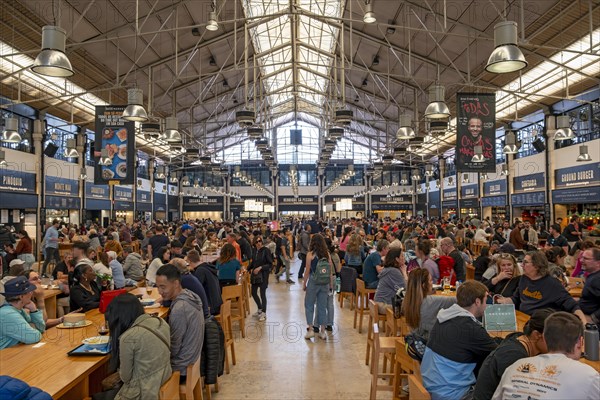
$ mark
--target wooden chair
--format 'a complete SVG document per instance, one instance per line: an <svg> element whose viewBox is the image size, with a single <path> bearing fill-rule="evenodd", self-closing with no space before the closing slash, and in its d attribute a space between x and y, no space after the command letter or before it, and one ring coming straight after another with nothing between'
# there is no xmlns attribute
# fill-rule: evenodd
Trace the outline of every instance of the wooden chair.
<svg viewBox="0 0 600 400"><path fill-rule="evenodd" d="M379 334L379 327L377 323L373 323L373 350L371 356L371 377L370 400L375 400L376 398L377 391L386 391L393 392L393 379L394 375L393 371L389 373L383 372L379 372L379 362L380 356L388 353L393 355L395 351L395 344L398 338L388 337L381 337ZM379 385L379 379L387 379L388 383L384 385Z"/></svg>
<svg viewBox="0 0 600 400"><path fill-rule="evenodd" d="M203 400L202 387L202 379L200 375L200 356L197 361L193 365L188 365L186 373L187 375L185 384L179 384L179 398L182 400Z"/></svg>
<svg viewBox="0 0 600 400"><path fill-rule="evenodd" d="M250 279L251 277L249 272L244 272L242 276L242 285L243 303L244 311L246 315L250 315L250 309L251 287L251 283Z"/></svg>
<svg viewBox="0 0 600 400"><path fill-rule="evenodd" d="M366 355L365 364L369 365L370 352L373 345L373 332L372 328L373 324L379 325L380 320L386 322L386 315L381 315L378 310L378 306L373 300L369 300L368 303L369 307L369 311L367 339ZM384 360L384 372L385 370L385 362Z"/></svg>
<svg viewBox="0 0 600 400"><path fill-rule="evenodd" d="M471 264L467 264L466 267L466 280L474 280L475 278L475 269L473 265Z"/></svg>
<svg viewBox="0 0 600 400"><path fill-rule="evenodd" d="M169 379L160 387L159 394L159 400L179 400L179 390L180 372L176 370Z"/></svg>
<svg viewBox="0 0 600 400"><path fill-rule="evenodd" d="M239 321L239 326L241 333L242 337L245 338L245 313L243 303L243 285L232 285L230 286L224 286L222 289L222 299L224 303L228 300L231 300L231 321Z"/></svg>
<svg viewBox="0 0 600 400"><path fill-rule="evenodd" d="M344 308L344 300L345 298L349 298L350 304L350 310L354 310L355 297L355 293L349 292L341 292L337 294L339 295L338 296L341 310L342 309Z"/></svg>
<svg viewBox="0 0 600 400"><path fill-rule="evenodd" d="M369 294L371 293L375 293L375 289L366 289L364 281L358 278L356 280L356 292L355 299L354 318L354 322L353 327L356 328L357 326L357 319L360 314L360 319L358 331L362 334L362 326L363 322L364 312L369 310L368 306Z"/></svg>
<svg viewBox="0 0 600 400"><path fill-rule="evenodd" d="M403 393L403 386L409 374L415 374L415 366L419 368L419 363L415 364L413 359L408 354L406 351L405 343L403 339L398 339L395 344L395 364L394 371L393 394L393 400L408 398ZM420 378L420 373L418 379Z"/></svg>
<svg viewBox="0 0 600 400"><path fill-rule="evenodd" d="M409 393L409 400L431 400L431 395L427 391L422 384L415 375L408 375Z"/></svg>
<svg viewBox="0 0 600 400"><path fill-rule="evenodd" d="M221 325L224 332L225 342L225 370L228 375L230 373L229 356L229 351L231 354L231 360L233 365L236 365L235 348L232 331L231 308L231 302L232 301L228 300L221 305L220 315L221 317Z"/></svg>
<svg viewBox="0 0 600 400"><path fill-rule="evenodd" d="M385 329L385 335L389 337L393 337L398 336L398 327L399 329L398 320L394 317L394 313L391 308L387 308L386 310Z"/></svg>

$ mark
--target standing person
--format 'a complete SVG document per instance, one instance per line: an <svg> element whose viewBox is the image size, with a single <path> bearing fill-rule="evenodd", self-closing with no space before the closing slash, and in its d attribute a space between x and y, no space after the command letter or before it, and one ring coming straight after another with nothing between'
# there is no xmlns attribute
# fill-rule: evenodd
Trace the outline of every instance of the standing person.
<svg viewBox="0 0 600 400"><path fill-rule="evenodd" d="M288 232L288 228L283 228L280 234L281 243L277 243L279 247L279 257L283 266L285 270L286 279L286 283L291 284L296 284L291 278L290 263L291 265L290 243L287 237ZM283 272L279 271L276 275L277 282L278 282Z"/></svg>
<svg viewBox="0 0 600 400"><path fill-rule="evenodd" d="M405 288L408 280L407 267L405 262L405 258L400 248L391 248L385 257L382 271L378 274L379 282L375 293L374 300L378 306L379 313L385 315L387 307L392 305L394 297L400 288Z"/></svg>
<svg viewBox="0 0 600 400"><path fill-rule="evenodd" d="M60 262L60 258L58 250L59 238L58 228L59 226L59 219L54 219L51 226L47 229L44 238L44 252L45 258L44 263L42 267L42 277L47 277L46 273L48 264L52 260L56 263Z"/></svg>
<svg viewBox="0 0 600 400"><path fill-rule="evenodd" d="M487 356L496 348L496 344L481 324L477 319L483 316L486 306L487 288L479 281L467 281L458 287L456 297L457 303L446 309L440 310L429 337L421 365L421 370L424 386L431 395L432 400L451 399L461 399L468 395L476 381L476 373Z"/></svg>
<svg viewBox="0 0 600 400"><path fill-rule="evenodd" d="M352 227L348 226L346 226L343 231L343 233L341 236L339 246L339 253L340 259L345 259L345 254L350 238L352 231Z"/></svg>
<svg viewBox="0 0 600 400"><path fill-rule="evenodd" d="M19 259L25 262L24 267L25 270L29 270L34 262L35 262L35 258L33 254L33 250L32 241L27 231L22 229L18 231L17 236L19 240L15 250L15 253Z"/></svg>
<svg viewBox="0 0 600 400"><path fill-rule="evenodd" d="M573 215L570 220L570 222L563 231L562 234L567 241L570 248L574 246L576 242L581 240L583 234L581 230L581 226L579 223L579 218L577 215Z"/></svg>
<svg viewBox="0 0 600 400"><path fill-rule="evenodd" d="M452 258L454 262L453 268L456 276L456 280L464 282L466 279L466 269L464 260L459 251L455 248L454 243L451 239L446 237L441 240L440 246L443 253L448 256Z"/></svg>
<svg viewBox="0 0 600 400"><path fill-rule="evenodd" d="M577 317L565 312L556 312L548 317L545 323L543 336L549 353L521 359L514 363L506 369L492 399L496 400L512 398L543 399L569 399L596 400L600 391L600 374L590 366L578 361L582 354L583 342L583 327Z"/></svg>
<svg viewBox="0 0 600 400"><path fill-rule="evenodd" d="M226 243L221 249L220 256L216 263L216 267L221 287L238 284L241 268L241 264L236 256L236 249L230 243Z"/></svg>
<svg viewBox="0 0 600 400"><path fill-rule="evenodd" d="M273 258L270 251L263 245L263 240L262 236L258 235L254 237L254 244L255 249L252 256L252 262L249 269L251 274L251 288L252 296L257 306L258 310L254 315L261 322L266 320L267 301L266 292L268 285L269 274L273 263ZM260 297L258 292L260 289Z"/></svg>
<svg viewBox="0 0 600 400"><path fill-rule="evenodd" d="M357 271L358 276L362 275L363 269L362 265L365 258L364 251L362 245L363 240L358 234L354 233L351 236L346 248L344 259L346 266L353 268Z"/></svg>
<svg viewBox="0 0 600 400"><path fill-rule="evenodd" d="M299 250L298 256L301 261L301 265L298 274L298 280L304 279L303 278L304 271L306 267L306 258L308 250L310 243L310 234L312 229L310 224L306 224L304 230L300 233L298 250Z"/></svg>
<svg viewBox="0 0 600 400"><path fill-rule="evenodd" d="M521 232L523 228L523 222L519 222L514 224L514 226L510 234L509 241L510 243L514 245L516 249L521 250L525 249L527 243L523 238Z"/></svg>
<svg viewBox="0 0 600 400"><path fill-rule="evenodd" d="M4 285L4 290L0 294L5 297L6 304L0 307L0 349L2 349L13 346L19 343L32 344L40 341L45 330L45 325L42 312L38 310L35 303L32 299L36 286L32 284L23 275L9 280Z"/></svg>
<svg viewBox="0 0 600 400"><path fill-rule="evenodd" d="M327 297L333 283L333 265L324 237L318 233L312 236L307 255L306 269L303 281L303 290L306 292L304 301L305 313L307 324L307 332L304 339L312 339L317 332L320 338L324 340L327 338L326 329ZM318 265L321 260L329 263L329 284L324 284L317 280L317 273L321 275L323 271L317 271ZM317 308L317 326L314 325L314 316L315 304Z"/></svg>
<svg viewBox="0 0 600 400"><path fill-rule="evenodd" d="M123 385L118 389L114 389L93 395L94 400L130 399L134 398L141 399L158 400L158 395L160 388L170 377L172 373L170 362L170 327L163 319L146 314L142 305L134 295L127 293L115 297L108 306L105 316L110 332L110 351L109 370L118 372Z"/></svg>
<svg viewBox="0 0 600 400"><path fill-rule="evenodd" d="M526 242L527 246L526 245L527 250L533 250L537 249L539 241L537 232L531 225L530 221L524 221L524 227L522 231L523 240Z"/></svg>
<svg viewBox="0 0 600 400"><path fill-rule="evenodd" d="M162 225L157 225L155 229L155 234L149 238L147 251L150 256L151 254L151 259L157 258L159 250L163 247L167 247L170 243L169 238L165 235L164 229Z"/></svg>
<svg viewBox="0 0 600 400"><path fill-rule="evenodd" d="M200 357L204 339L205 322L200 298L196 294L181 286L181 275L175 266L168 264L159 268L156 275L158 291L163 299L171 301L168 320L171 331L171 368L175 371L179 371L184 382L187 374L187 366L195 363Z"/></svg>
<svg viewBox="0 0 600 400"><path fill-rule="evenodd" d="M365 283L366 288L372 289L376 288L379 282L378 275L382 268L382 258L385 258L390 249L389 242L384 239L377 242L376 251L368 255L364 262L363 269L363 279Z"/></svg>

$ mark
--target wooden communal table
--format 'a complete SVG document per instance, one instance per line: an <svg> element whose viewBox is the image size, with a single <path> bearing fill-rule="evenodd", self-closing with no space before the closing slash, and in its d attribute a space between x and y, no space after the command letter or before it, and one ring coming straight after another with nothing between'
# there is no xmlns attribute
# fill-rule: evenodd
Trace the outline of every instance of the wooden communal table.
<svg viewBox="0 0 600 400"><path fill-rule="evenodd" d="M54 319L57 318L57 296L63 292L59 289L44 289L44 300L47 317L50 319Z"/></svg>
<svg viewBox="0 0 600 400"><path fill-rule="evenodd" d="M6 375L23 380L31 386L37 387L49 393L53 399L70 400L81 400L101 390L101 380L107 376L107 362L110 356L83 356L71 357L67 355L69 351L80 345L83 339L97 335L97 327L104 322L104 316L95 309L86 313L86 319L92 322L91 326L69 329L50 328L44 334L41 342L35 345L27 345L23 344L0 350L0 375ZM144 288L133 289L133 294L144 294L144 297L159 298L158 290L153 288L153 292L149 297ZM160 317L166 315L168 308L146 308L147 313L158 312Z"/></svg>
<svg viewBox="0 0 600 400"><path fill-rule="evenodd" d="M219 257L219 254L217 253L213 254L202 254L200 257L200 262L203 263L212 263L216 261Z"/></svg>

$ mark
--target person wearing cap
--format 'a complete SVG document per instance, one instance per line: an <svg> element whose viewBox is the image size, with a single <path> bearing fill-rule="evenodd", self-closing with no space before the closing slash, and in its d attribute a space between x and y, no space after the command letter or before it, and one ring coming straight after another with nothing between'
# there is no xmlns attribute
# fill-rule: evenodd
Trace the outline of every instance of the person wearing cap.
<svg viewBox="0 0 600 400"><path fill-rule="evenodd" d="M181 243L185 243L187 239L193 231L193 227L191 225L187 224L183 224L181 227L181 235L177 238L175 239L177 240Z"/></svg>
<svg viewBox="0 0 600 400"><path fill-rule="evenodd" d="M548 350L543 336L545 320L555 311L551 309L540 309L535 311L529 320L525 325L522 332L516 332L509 335L484 361L479 372L473 395L473 400L486 400L491 398L499 383L505 370L512 364L521 359L547 353Z"/></svg>
<svg viewBox="0 0 600 400"><path fill-rule="evenodd" d="M9 269L7 274L0 282L0 293L4 288L4 284L18 276L22 275L24 271L24 261L17 259L11 261L9 265ZM0 295L0 306L4 304L5 302L4 296Z"/></svg>
<svg viewBox="0 0 600 400"><path fill-rule="evenodd" d="M9 280L4 286L4 290L0 293L6 298L6 304L0 307L0 349L2 349L13 346L19 343L31 344L39 342L46 327L44 321L42 312L39 311L32 299L36 286L30 283L25 276L20 276Z"/></svg>

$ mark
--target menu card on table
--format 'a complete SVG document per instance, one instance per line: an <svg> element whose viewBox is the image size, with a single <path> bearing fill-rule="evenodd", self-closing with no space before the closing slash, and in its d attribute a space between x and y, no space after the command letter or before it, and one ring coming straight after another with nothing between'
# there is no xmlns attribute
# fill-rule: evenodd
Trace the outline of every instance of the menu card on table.
<svg viewBox="0 0 600 400"><path fill-rule="evenodd" d="M516 314L515 309L513 304L495 304L487 306L484 315L484 326L487 331L516 331L517 329Z"/></svg>

